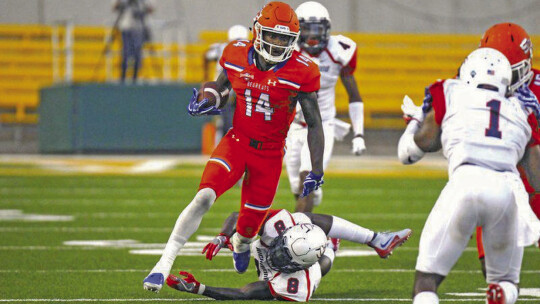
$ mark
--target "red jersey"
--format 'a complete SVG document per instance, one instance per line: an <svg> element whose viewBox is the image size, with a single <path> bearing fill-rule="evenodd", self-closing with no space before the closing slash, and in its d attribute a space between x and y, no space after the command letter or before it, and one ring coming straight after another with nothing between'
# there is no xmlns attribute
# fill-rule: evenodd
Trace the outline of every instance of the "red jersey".
<svg viewBox="0 0 540 304"><path fill-rule="evenodd" d="M320 73L316 64L306 57L295 51L289 59L276 65L268 71L262 71L257 68L254 60L256 53L251 42L244 40L231 42L225 47L220 62L237 96L233 124L234 131L261 142L273 142L284 143L290 125L294 117L296 104L294 98L298 92L314 92L320 89Z"/></svg>

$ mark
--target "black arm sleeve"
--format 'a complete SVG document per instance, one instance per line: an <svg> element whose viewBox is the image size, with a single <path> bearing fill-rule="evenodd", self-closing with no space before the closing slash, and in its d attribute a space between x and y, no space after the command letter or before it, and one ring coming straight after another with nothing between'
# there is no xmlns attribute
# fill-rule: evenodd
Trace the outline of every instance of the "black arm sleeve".
<svg viewBox="0 0 540 304"><path fill-rule="evenodd" d="M203 295L218 300L270 300L274 299L267 282L265 281L259 281L248 284L240 289L232 288L223 288L206 286L205 290Z"/></svg>

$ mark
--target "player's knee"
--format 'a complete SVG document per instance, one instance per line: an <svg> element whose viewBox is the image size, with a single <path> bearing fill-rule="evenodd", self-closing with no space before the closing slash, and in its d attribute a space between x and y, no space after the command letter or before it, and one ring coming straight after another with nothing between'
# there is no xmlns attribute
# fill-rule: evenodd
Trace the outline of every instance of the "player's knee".
<svg viewBox="0 0 540 304"><path fill-rule="evenodd" d="M206 188L199 190L200 191L196 194L192 203L197 209L203 211L203 212L207 212L210 208L216 199L216 194L214 190L210 188Z"/></svg>

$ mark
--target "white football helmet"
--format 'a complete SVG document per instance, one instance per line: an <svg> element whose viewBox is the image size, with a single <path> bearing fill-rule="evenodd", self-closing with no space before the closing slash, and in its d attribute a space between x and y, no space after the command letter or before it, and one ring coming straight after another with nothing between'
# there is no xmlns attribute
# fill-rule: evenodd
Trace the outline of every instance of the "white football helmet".
<svg viewBox="0 0 540 304"><path fill-rule="evenodd" d="M300 24L300 30L299 46L312 55L317 55L325 49L328 43L330 36L330 32L331 22L329 14L326 8L320 3L313 1L309 1L301 4L295 11L298 17Z"/></svg>
<svg viewBox="0 0 540 304"><path fill-rule="evenodd" d="M247 40L248 38L249 33L248 29L244 26L240 25L235 25L231 27L230 27L228 31L228 41L241 40Z"/></svg>
<svg viewBox="0 0 540 304"><path fill-rule="evenodd" d="M506 96L509 87L511 83L512 75L512 71L511 66L507 58L500 52L491 48L479 48L469 54L461 66L459 72L459 78L467 83L475 87L485 89L496 91L502 96Z"/></svg>
<svg viewBox="0 0 540 304"><path fill-rule="evenodd" d="M287 229L274 240L270 247L267 259L268 264L273 269L285 273L291 273L308 268L317 262L324 253L327 245L327 236L321 228L315 225L303 223L293 226Z"/></svg>

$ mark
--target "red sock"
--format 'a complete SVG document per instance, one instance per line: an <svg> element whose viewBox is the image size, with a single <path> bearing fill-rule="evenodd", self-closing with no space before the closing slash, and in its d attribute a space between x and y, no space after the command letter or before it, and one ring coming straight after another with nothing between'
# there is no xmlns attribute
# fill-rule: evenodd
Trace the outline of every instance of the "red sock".
<svg viewBox="0 0 540 304"><path fill-rule="evenodd" d="M476 231L477 247L478 251L478 255L479 259L485 258L484 257L485 255L484 250L482 238L482 228L477 226Z"/></svg>

